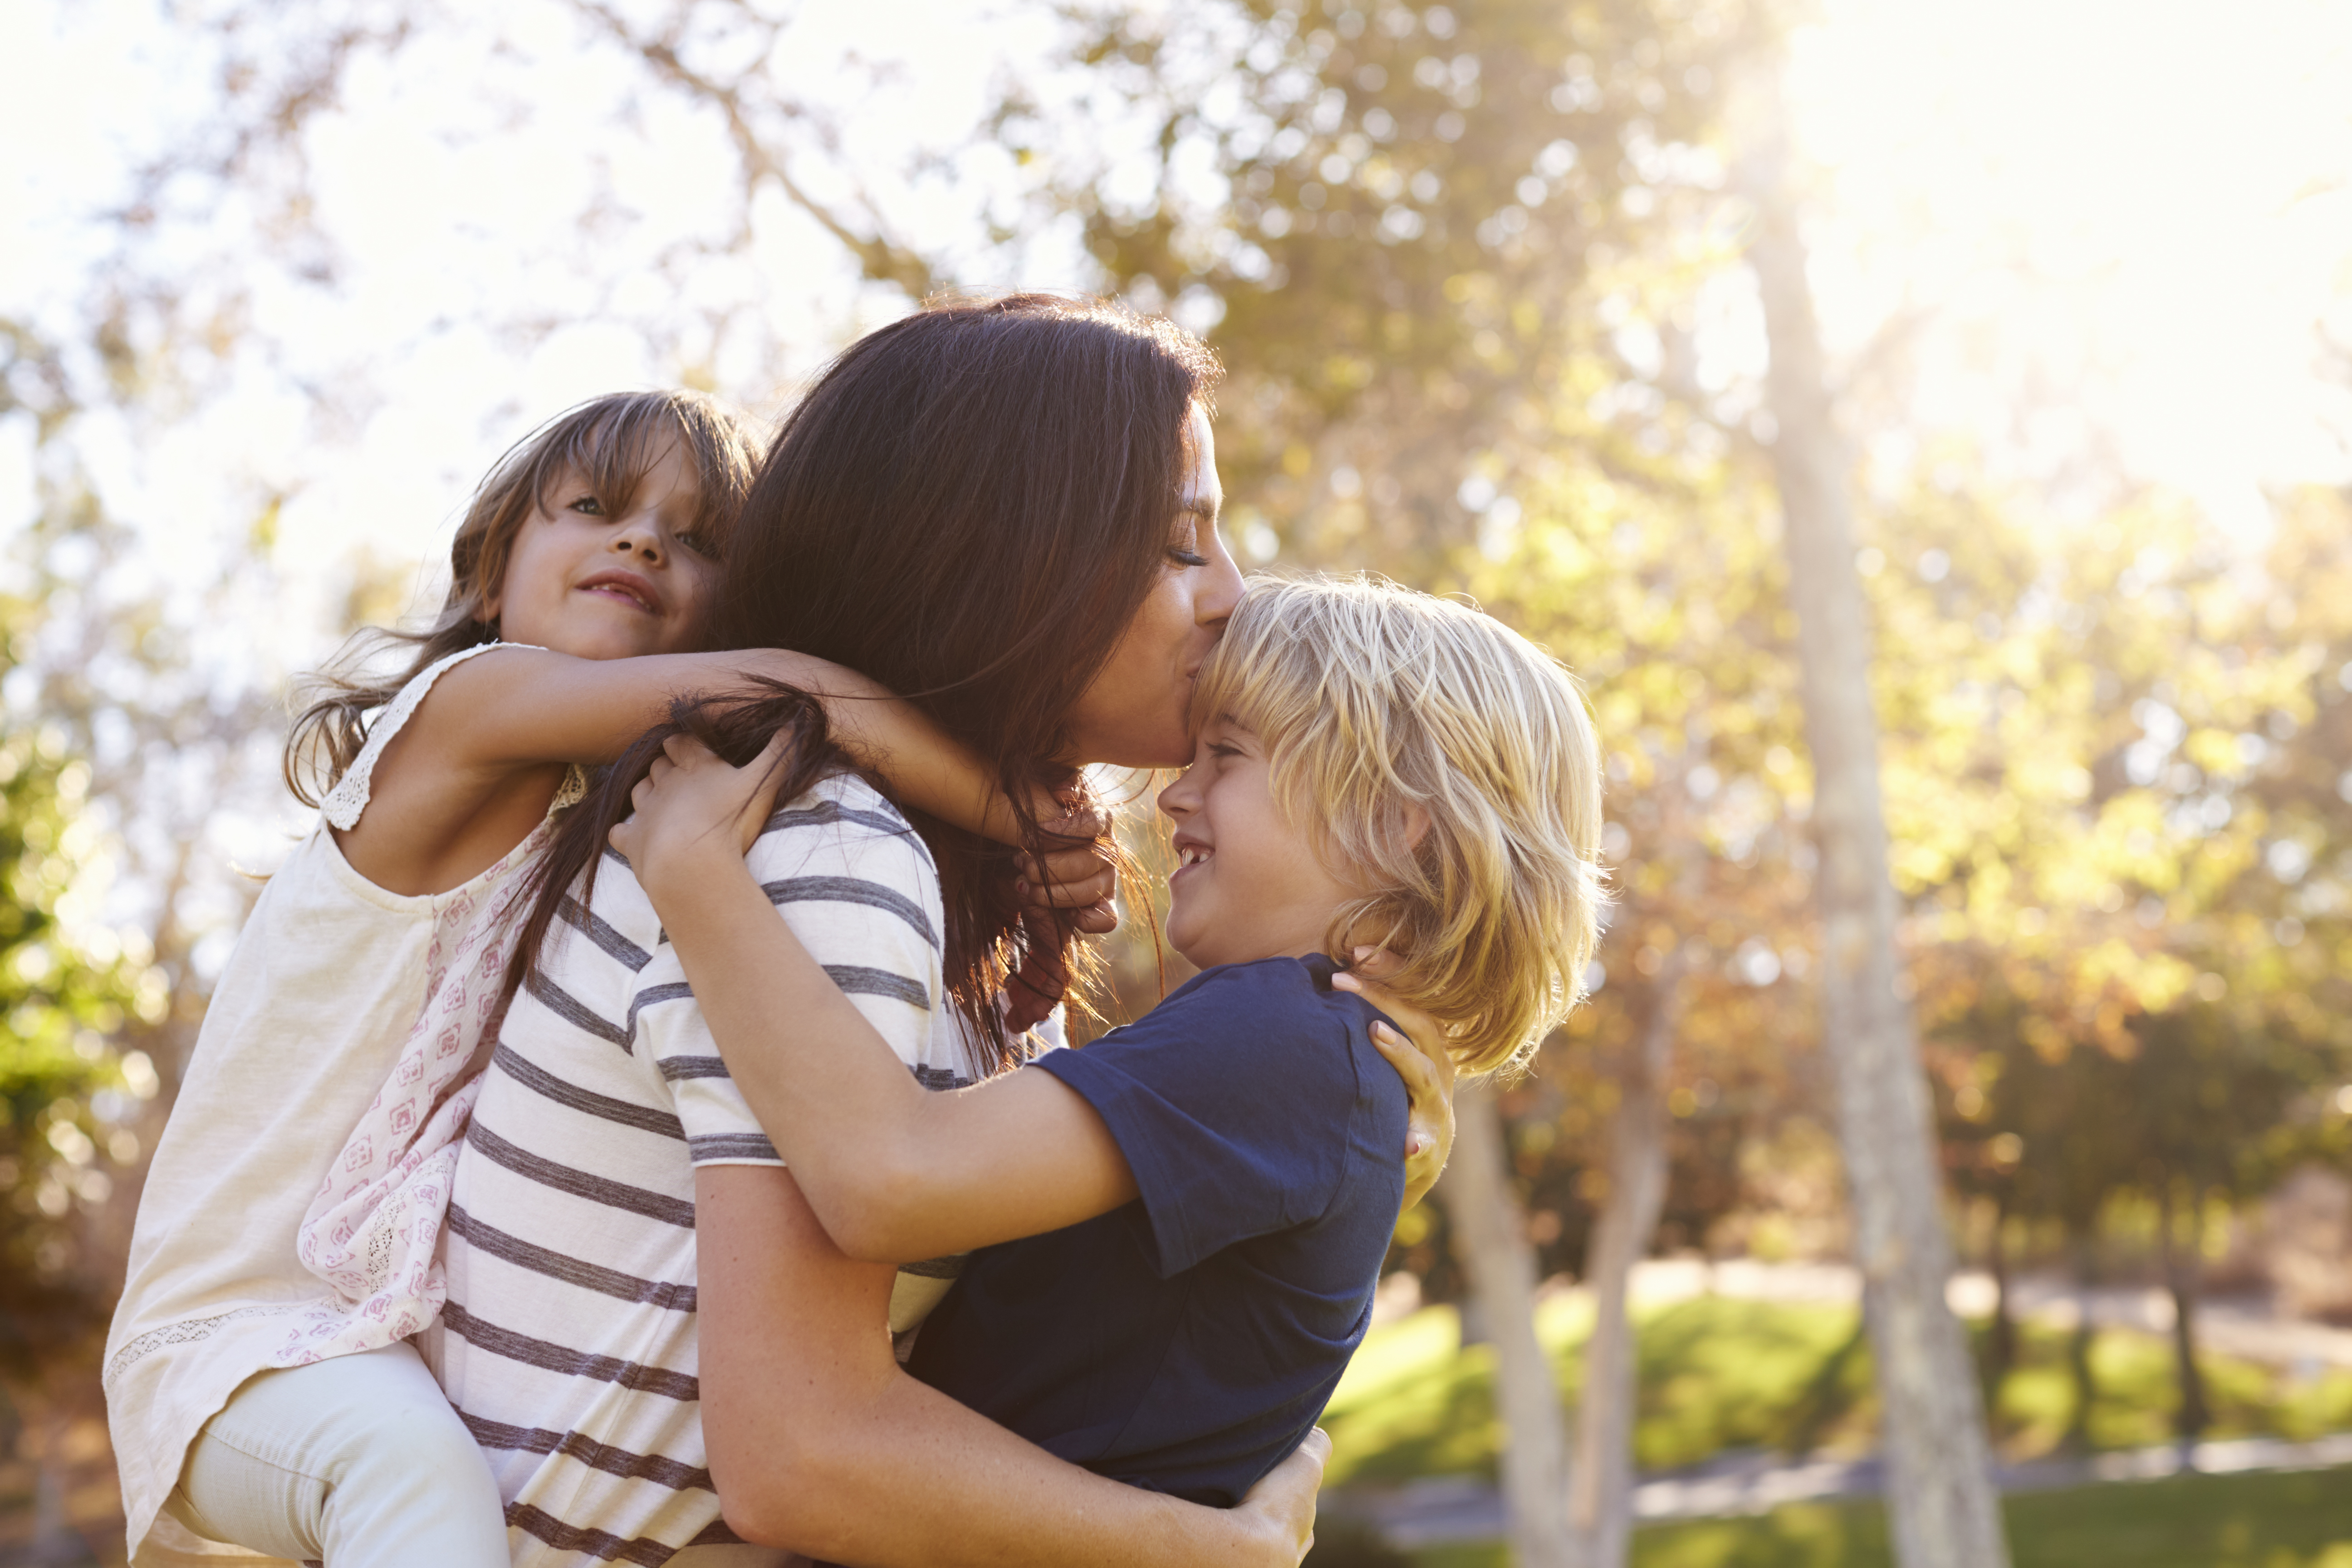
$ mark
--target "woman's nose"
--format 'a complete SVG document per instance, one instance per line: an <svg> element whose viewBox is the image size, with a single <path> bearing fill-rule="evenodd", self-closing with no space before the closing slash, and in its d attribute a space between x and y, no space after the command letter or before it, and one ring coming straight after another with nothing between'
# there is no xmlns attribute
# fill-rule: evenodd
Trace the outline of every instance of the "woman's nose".
<svg viewBox="0 0 2352 1568"><path fill-rule="evenodd" d="M1236 562L1220 542L1196 603L1196 623L1204 626L1221 626L1229 619L1244 591L1244 581Z"/></svg>

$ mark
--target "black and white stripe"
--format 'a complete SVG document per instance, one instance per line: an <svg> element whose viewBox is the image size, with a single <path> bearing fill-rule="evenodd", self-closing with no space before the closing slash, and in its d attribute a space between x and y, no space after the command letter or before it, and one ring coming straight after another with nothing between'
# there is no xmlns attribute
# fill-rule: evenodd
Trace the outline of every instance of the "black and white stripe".
<svg viewBox="0 0 2352 1568"><path fill-rule="evenodd" d="M449 1394L483 1445L509 1504L520 1564L579 1563L583 1559L656 1564L695 1541L728 1541L709 1484L697 1407L695 1167L705 1163L777 1163L777 1153L741 1099L654 912L624 861L613 856L600 870L591 908L572 900L562 910L565 940L551 943L506 1018L458 1167L446 1231L449 1301L431 1343ZM939 890L928 851L895 810L859 780L835 779L773 815L749 858L751 871L793 932L928 1088L961 1087L982 1076L980 1058L944 1004ZM953 1262L942 1258L916 1273L944 1279Z"/></svg>

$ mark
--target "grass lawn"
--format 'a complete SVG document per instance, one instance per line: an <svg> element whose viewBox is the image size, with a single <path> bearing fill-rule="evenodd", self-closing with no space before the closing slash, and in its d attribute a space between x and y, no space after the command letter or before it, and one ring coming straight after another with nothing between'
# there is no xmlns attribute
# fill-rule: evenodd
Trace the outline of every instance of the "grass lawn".
<svg viewBox="0 0 2352 1568"><path fill-rule="evenodd" d="M1640 1325L1640 1405L1635 1438L1637 1465L1651 1470L1690 1465L1728 1447L1863 1452L1871 1446L1876 1418L1869 1358L1853 1308L1696 1298L1644 1315ZM1456 1315L1443 1306L1410 1315L1368 1336L1323 1419L1335 1442L1328 1485L1379 1485L1449 1473L1494 1476L1499 1433L1493 1405L1491 1349L1460 1347ZM2202 1359L2216 1417L2210 1438L2261 1435L2304 1438L2352 1426L2352 1372L2336 1368L2304 1379L2260 1364L2211 1355ZM2097 1336L2093 1363L2098 1394L2088 1425L2095 1447L2127 1447L2166 1442L2175 1394L2168 1345L2155 1336L2110 1330ZM2045 1453L2066 1430L2072 1405L2063 1334L2026 1327L2018 1366L2003 1384L1994 1414L1997 1443L2008 1458ZM1591 1312L1580 1302L1566 1298L1547 1303L1537 1321L1566 1399L1576 1397Z"/></svg>
<svg viewBox="0 0 2352 1568"><path fill-rule="evenodd" d="M2184 1478L2145 1483L2126 1483L2014 1497L2004 1501L2014 1568L2352 1568L2352 1468L2294 1473ZM1883 1510L1874 1503L1791 1505L1755 1519L1697 1521L1645 1527L1636 1532L1632 1560L1637 1568L1891 1568ZM1424 1568L1508 1568L1508 1551L1492 1543L1428 1550L1413 1559Z"/></svg>

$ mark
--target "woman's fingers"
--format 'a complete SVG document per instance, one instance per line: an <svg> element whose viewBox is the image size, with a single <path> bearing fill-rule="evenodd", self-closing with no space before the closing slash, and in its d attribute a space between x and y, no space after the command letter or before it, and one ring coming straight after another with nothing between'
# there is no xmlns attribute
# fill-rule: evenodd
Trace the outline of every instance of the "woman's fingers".
<svg viewBox="0 0 2352 1568"><path fill-rule="evenodd" d="M1453 1100L1457 1071L1444 1028L1430 1015L1406 1003L1375 980L1363 979L1357 971L1374 966L1360 958L1355 968L1334 976L1333 986L1361 995L1402 1027L1402 1034L1376 1019L1371 1027L1372 1043L1398 1071L1409 1096L1405 1208L1418 1203L1442 1173L1450 1155L1454 1131Z"/></svg>
<svg viewBox="0 0 2352 1568"><path fill-rule="evenodd" d="M1265 1516L1273 1525L1275 1559L1292 1568L1305 1557L1312 1544L1317 1496L1331 1450L1329 1436L1319 1426L1314 1429L1294 1452L1253 1487L1238 1506L1243 1510Z"/></svg>

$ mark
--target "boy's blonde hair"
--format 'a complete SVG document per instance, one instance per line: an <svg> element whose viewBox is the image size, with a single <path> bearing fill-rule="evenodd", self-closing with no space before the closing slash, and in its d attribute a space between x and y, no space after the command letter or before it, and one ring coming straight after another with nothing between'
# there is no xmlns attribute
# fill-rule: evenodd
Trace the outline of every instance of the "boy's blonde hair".
<svg viewBox="0 0 2352 1568"><path fill-rule="evenodd" d="M1583 976L1596 942L1602 887L1596 857L1602 822L1598 747L1585 704L1568 670L1523 637L1475 609L1367 575L1350 579L1254 577L1195 686L1194 723L1222 715L1254 731L1267 750L1275 799L1293 822L1304 826L1329 870L1367 892L1340 910L1325 939L1329 956L1345 963L1349 944L1381 943L1402 962L1387 985L1449 1026L1459 1068L1480 1073L1519 1067L1583 994ZM1412 828L1424 813L1428 827L1415 843Z"/></svg>

